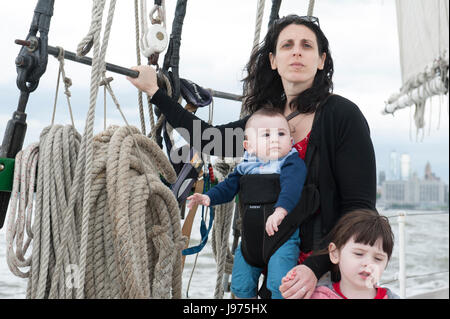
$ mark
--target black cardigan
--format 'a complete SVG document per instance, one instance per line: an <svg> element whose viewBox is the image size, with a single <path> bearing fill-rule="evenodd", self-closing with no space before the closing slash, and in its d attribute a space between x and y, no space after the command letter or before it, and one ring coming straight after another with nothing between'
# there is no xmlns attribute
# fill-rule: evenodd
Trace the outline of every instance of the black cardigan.
<svg viewBox="0 0 450 319"><path fill-rule="evenodd" d="M313 144L319 151L319 182L320 204L319 222L320 228L320 238L324 237L332 228L343 214L352 210L359 208L375 209L376 199L376 167L374 151L367 122L360 110L354 103L338 95L332 95L321 107L320 115L313 126L308 144L307 152ZM211 126L186 110L165 94L162 90L158 90L152 97L151 102L157 106L174 128L182 127L188 131L190 136L194 136L194 120L198 120L201 133ZM328 254L308 257L304 262L315 274L318 279L332 267ZM234 136L232 148L226 146L223 140L220 151L212 147L210 155L233 157L239 157L243 155L243 150L242 146L243 136ZM313 221L301 226L301 232L302 251L309 252L315 245L312 240L313 226ZM232 129L239 128L244 129L248 116L240 120L223 125L213 126L221 131L223 138L228 127ZM198 140L190 142L191 146L204 148L211 140L202 140L200 144ZM328 242L322 242L319 248L325 248Z"/></svg>

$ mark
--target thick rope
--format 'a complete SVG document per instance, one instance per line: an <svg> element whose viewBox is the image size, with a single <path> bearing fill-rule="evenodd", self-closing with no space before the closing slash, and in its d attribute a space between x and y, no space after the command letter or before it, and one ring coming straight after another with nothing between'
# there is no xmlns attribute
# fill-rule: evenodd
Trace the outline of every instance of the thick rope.
<svg viewBox="0 0 450 319"><path fill-rule="evenodd" d="M75 164L81 138L72 126L66 126L54 125L43 130L39 144L34 144L19 153L16 158L15 174L21 174L21 179L15 181L15 185L21 192L18 217L22 215L25 209L27 213L27 232L29 240L33 240L33 247L30 264L15 264L22 267L31 266L30 271L23 277L29 277L27 292L27 298L47 298L56 292L63 298L71 297L71 293L66 288L64 276L64 272L55 272L55 263L63 257L65 265L77 264L76 234L72 232L75 228L66 228L71 230L63 233L62 228L66 219L64 213L68 213L66 209L69 194L75 171ZM13 201L8 222L7 240L9 248L13 247L14 235L23 238L20 232L23 228L12 225L22 225L14 221L16 206ZM69 255L63 256L57 246L68 244ZM9 250L7 256L9 267L14 267L13 251ZM36 198L34 210L32 197L34 193L36 170L38 164L38 171L36 187ZM30 225L32 212L34 212L33 225ZM26 188L30 197L26 202ZM68 238L67 242L63 243L61 237ZM13 190L13 199L18 194ZM74 222L74 217L71 213L70 220ZM20 233L14 234L14 228ZM16 255L20 258L18 249ZM16 238L16 243L21 241ZM74 223L69 226L74 227Z"/></svg>
<svg viewBox="0 0 450 319"><path fill-rule="evenodd" d="M105 189L101 184L106 183L107 197L99 193L98 198L107 198L106 202L96 201L100 207L108 206L109 214L103 218L111 218L115 222L111 225L115 259L118 264L118 278L112 282L120 281L120 298L181 298L181 249L185 246L181 234L178 205L171 191L160 181L159 172L170 182L175 182L176 175L164 154L154 142L142 135L134 128L122 127L124 128L112 128L101 135L96 140L99 161L94 165L97 178L93 184L100 189ZM102 252L101 246L96 246L100 255ZM101 222L97 228L104 232ZM108 245L109 241L105 238L104 245ZM141 151L145 162L141 162ZM150 179L150 190L147 184ZM87 283L88 288L94 286ZM136 149L135 142L140 146ZM87 296L93 299L97 296ZM92 267L98 270L98 266Z"/></svg>
<svg viewBox="0 0 450 319"><path fill-rule="evenodd" d="M94 157L92 175L92 190L90 198L92 209L89 220L86 277L84 288L85 298L181 298L181 249L186 245L181 233L178 204L171 191L160 180L161 173L167 181L174 183L176 175L163 152L154 142L139 133L136 128L122 127L113 127L94 137ZM13 273L22 277L29 277L27 296L31 298L75 298L73 289L80 285L77 263L78 247L82 231L78 216L70 216L70 225L67 232L63 232L66 217L61 214L65 207L75 172L75 165L81 137L71 126L55 125L44 129L38 149L36 144L20 152L16 159L15 182L8 223L8 265ZM38 154L39 158L39 172L36 193L36 205L32 233L30 225L33 208L33 192ZM24 256L33 238L33 253L30 259ZM75 214L82 215L81 194ZM27 231L27 241L23 244L25 224ZM31 271L23 272L19 269L31 266ZM66 244L69 252L64 254L64 249ZM56 266L62 260L61 268ZM14 253L14 240L17 248ZM68 243L62 238L69 238Z"/></svg>
<svg viewBox="0 0 450 319"><path fill-rule="evenodd" d="M93 3L93 18L89 34L78 46L85 52L91 41L94 47L91 77L90 104L84 134L80 141L79 134L56 125L47 128L41 133L36 203L36 214L33 225L34 241L27 293L28 298L54 298L113 297L156 298L181 297L181 250L184 246L181 234L178 206L173 194L160 180L160 173L172 184L177 176L167 159L157 145L143 136L137 136L137 130L126 127L118 133L117 139L126 145L120 146L113 142L105 158L99 160L106 165L106 173L101 170L103 166L95 162L94 153L103 148L94 148L93 129L96 99L101 79L105 79L105 57L116 1L111 0L102 44L100 48L101 23L105 0L98 0ZM98 230L104 231L106 239L102 247L92 246L94 242L99 242ZM146 216L153 216L141 208L148 204L154 205L154 219L147 221ZM142 239L153 244L148 255L139 260L136 256L144 256L146 249L142 244ZM132 172L130 176L140 178L125 185L127 179L121 176L127 173L127 166ZM92 252L106 252L101 258L94 258ZM143 199L139 195L151 194L157 198ZM106 266L105 272L97 265L100 259ZM144 158L140 150L146 147L150 149ZM114 178L108 171L120 173L120 177ZM148 232L143 232L143 225L151 227ZM117 157L110 149L119 150ZM106 89L110 89L108 81L104 81ZM106 182L106 190L98 186ZM17 241L22 246L22 234ZM117 187L111 180L122 183ZM142 174L132 171L141 168ZM115 132L109 139L115 141ZM115 248L115 254L107 252ZM151 171L144 169L150 164ZM8 239L15 236L13 231ZM154 267L149 263L155 260ZM104 134L100 138L104 143ZM126 139L127 133L132 137ZM122 162L118 166L117 159ZM133 248L133 243L139 243Z"/></svg>
<svg viewBox="0 0 450 319"><path fill-rule="evenodd" d="M260 35L263 17L264 12L265 0L258 0L255 27L253 44L252 48L252 52L257 49L260 39ZM245 101L243 99L242 103L239 118L241 119L247 115L245 111L243 106ZM243 95L247 94L243 91Z"/></svg>
<svg viewBox="0 0 450 319"><path fill-rule="evenodd" d="M224 288L223 284L224 278L224 274L231 274L233 263L233 256L230 249L228 240L229 240L230 233L233 215L234 202L230 202L215 207L215 214L214 227L212 233L212 244L211 242L214 257L217 265L217 273L215 290L214 294L214 298L221 299L224 297ZM233 165L226 164L223 160L217 159L213 167L214 169L214 175L219 182L223 181L228 174L232 171Z"/></svg>
<svg viewBox="0 0 450 319"><path fill-rule="evenodd" d="M106 52L116 1L111 0L106 24L104 34L102 47L100 47L100 42L101 21L105 4L105 0L98 0L93 2L93 13L96 9L99 11L94 22L100 24L95 30L92 35L94 50L92 62L91 77L90 104L81 146L81 155L86 154L85 161L77 161L77 169L84 166L85 170L84 179L83 209L82 220L82 229L80 243L79 272L80 287L77 290L77 298L83 298L86 262L86 258L89 222L90 204L89 198L91 189L91 176L93 156L93 146L92 141L95 113L96 102L101 76L106 71L105 58Z"/></svg>

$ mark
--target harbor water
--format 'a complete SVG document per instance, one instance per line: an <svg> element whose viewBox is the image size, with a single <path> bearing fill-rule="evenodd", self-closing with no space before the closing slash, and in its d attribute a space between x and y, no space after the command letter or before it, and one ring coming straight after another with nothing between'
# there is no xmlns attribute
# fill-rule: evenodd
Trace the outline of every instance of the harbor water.
<svg viewBox="0 0 450 319"><path fill-rule="evenodd" d="M407 297L443 288L448 288L449 282L449 212L423 211L411 211L406 211L405 239L406 247L406 293ZM199 255L187 256L183 276L183 298L194 298L207 299L214 298L214 293L216 282L216 265L209 240ZM0 232L0 298L25 298L27 279L18 278L9 271L6 260L5 226ZM381 285L388 287L399 295L398 271L399 267L398 256L399 252L398 241L398 226L397 217L401 211L397 210L388 210L384 211L380 209L380 213L389 217L395 236L395 245L392 257L381 279ZM198 244L200 238L199 230L201 214L197 213L192 230L190 246ZM226 292L224 298L231 298L230 294ZM230 238L230 246L233 239Z"/></svg>

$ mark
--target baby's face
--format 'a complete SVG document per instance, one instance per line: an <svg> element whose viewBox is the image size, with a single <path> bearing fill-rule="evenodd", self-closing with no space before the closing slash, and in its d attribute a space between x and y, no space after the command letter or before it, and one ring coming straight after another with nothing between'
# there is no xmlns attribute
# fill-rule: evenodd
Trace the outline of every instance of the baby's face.
<svg viewBox="0 0 450 319"><path fill-rule="evenodd" d="M289 127L287 121L281 116L270 117L261 115L253 119L250 125L246 130L247 139L244 143L244 147L250 154L254 154L260 159L264 161L272 160L276 160L288 154L292 148L292 140Z"/></svg>

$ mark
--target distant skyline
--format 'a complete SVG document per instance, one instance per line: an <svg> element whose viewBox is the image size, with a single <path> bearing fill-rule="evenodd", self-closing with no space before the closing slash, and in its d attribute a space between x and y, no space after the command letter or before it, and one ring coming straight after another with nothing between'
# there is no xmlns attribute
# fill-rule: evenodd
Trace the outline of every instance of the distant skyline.
<svg viewBox="0 0 450 319"><path fill-rule="evenodd" d="M393 152L396 152L399 157L399 165L397 175L397 179L403 178L401 169L402 171L400 156L404 155L408 155L410 157L409 168L409 175L410 177L416 174L418 178L423 179L426 173L426 167L429 163L432 173L434 173L436 177L448 184L448 179L444 176L439 176L433 164L433 159L429 159L425 161L423 165L417 163L415 157L407 152L400 152L396 150L392 150L388 153L389 157L387 161L388 163L384 169L378 168L377 171L377 177L379 176L380 172L384 172L387 180L392 179L391 173L391 168L389 163L390 157Z"/></svg>

